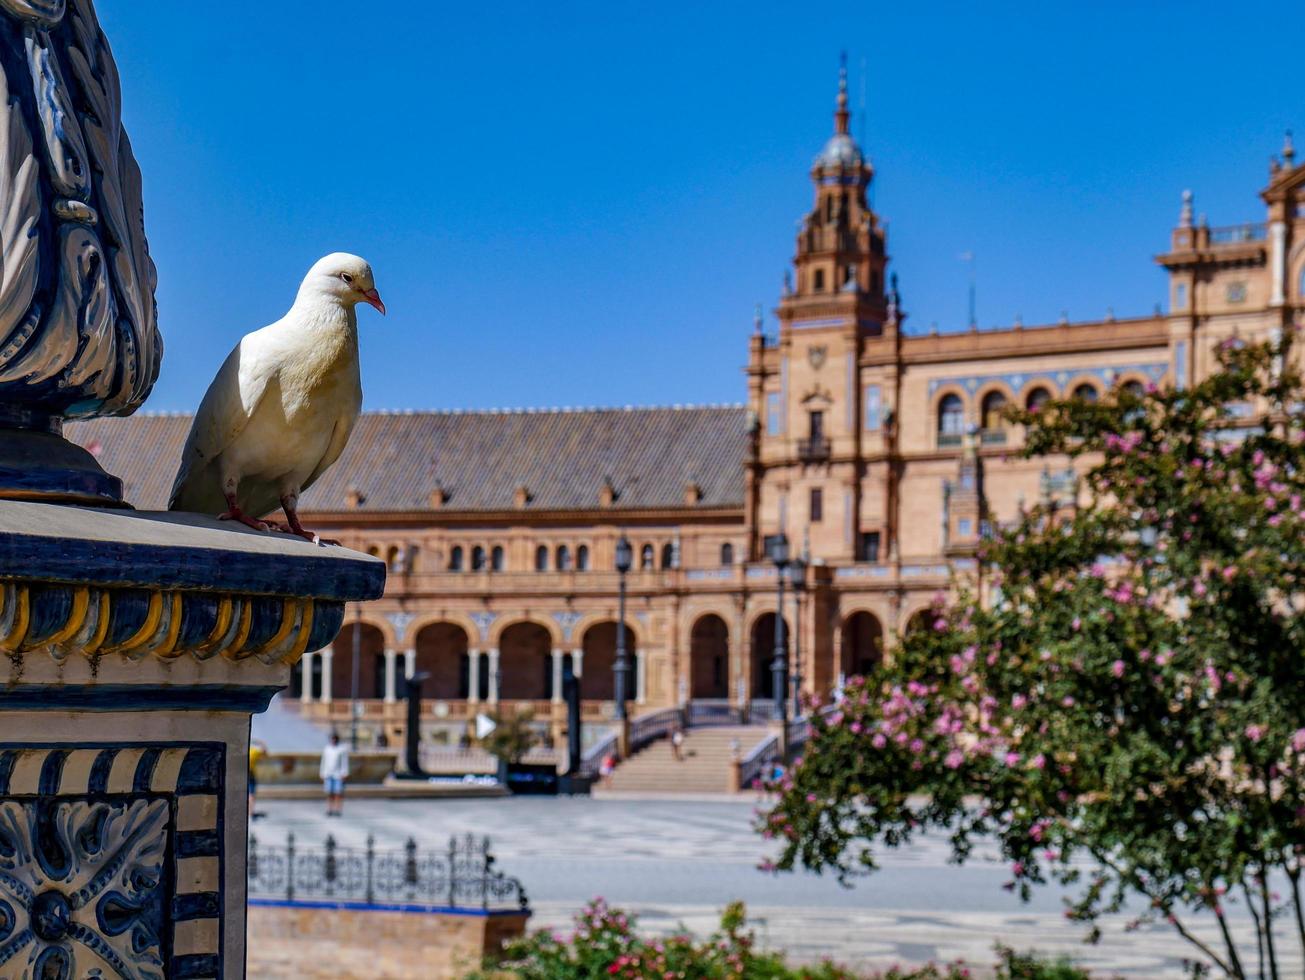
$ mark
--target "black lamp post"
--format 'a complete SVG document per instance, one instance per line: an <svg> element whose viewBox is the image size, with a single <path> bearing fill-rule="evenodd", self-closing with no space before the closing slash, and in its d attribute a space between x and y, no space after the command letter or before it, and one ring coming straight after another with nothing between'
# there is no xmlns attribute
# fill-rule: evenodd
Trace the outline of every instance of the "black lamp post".
<svg viewBox="0 0 1305 980"><path fill-rule="evenodd" d="M352 638L351 688L350 695L350 747L352 751L357 751L359 746L358 731L360 673L361 651L361 623L359 606L355 606L355 618L353 623Z"/></svg>
<svg viewBox="0 0 1305 980"><path fill-rule="evenodd" d="M772 694L776 716L783 731L786 725L787 691L787 637L784 618L784 586L786 569L789 564L789 549L787 537L780 533L772 539L770 556L777 569L777 603L774 645L774 656L772 662Z"/></svg>
<svg viewBox="0 0 1305 980"><path fill-rule="evenodd" d="M616 545L615 565L618 576L618 616L616 640L616 655L614 667L615 718L619 721L624 721L627 717L626 706L630 668L627 652L626 641L625 609L626 599L626 576L632 566L632 547L628 539L622 534Z"/></svg>
<svg viewBox="0 0 1305 980"><path fill-rule="evenodd" d="M805 575L807 563L801 556L793 560L790 566L790 572L795 604L795 622L793 638L792 705L792 716L798 719L802 714L800 697L802 678L802 662L800 649L802 598L805 588Z"/></svg>

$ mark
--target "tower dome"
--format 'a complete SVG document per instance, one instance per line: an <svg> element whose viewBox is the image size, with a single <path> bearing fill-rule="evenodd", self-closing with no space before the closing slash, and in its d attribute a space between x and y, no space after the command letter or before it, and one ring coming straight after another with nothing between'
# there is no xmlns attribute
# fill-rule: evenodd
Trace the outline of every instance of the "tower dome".
<svg viewBox="0 0 1305 980"><path fill-rule="evenodd" d="M840 69L839 84L835 115L835 131L814 161L814 167L835 169L848 168L859 168L865 165L865 158L860 148L850 134L849 129L850 113L848 109L847 76L845 63Z"/></svg>

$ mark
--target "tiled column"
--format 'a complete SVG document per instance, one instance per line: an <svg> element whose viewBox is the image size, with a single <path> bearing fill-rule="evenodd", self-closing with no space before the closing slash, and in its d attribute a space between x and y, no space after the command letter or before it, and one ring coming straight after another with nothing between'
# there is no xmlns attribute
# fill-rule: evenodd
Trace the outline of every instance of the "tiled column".
<svg viewBox="0 0 1305 980"><path fill-rule="evenodd" d="M479 650L471 649L468 652L468 703L473 704L479 703L481 653Z"/></svg>
<svg viewBox="0 0 1305 980"><path fill-rule="evenodd" d="M312 699L313 667L316 657L320 655L316 652L306 652L301 660L301 688L300 701L304 704L310 703Z"/></svg>
<svg viewBox="0 0 1305 980"><path fill-rule="evenodd" d="M499 701L499 649L491 648L488 652L489 685L488 698L489 703L496 705Z"/></svg>
<svg viewBox="0 0 1305 980"><path fill-rule="evenodd" d="M560 703L563 699L563 659L565 655L562 650L551 650L552 664L552 703Z"/></svg>
<svg viewBox="0 0 1305 980"><path fill-rule="evenodd" d="M319 652L322 659L322 673L321 702L330 704L332 697L332 684L334 648L328 645Z"/></svg>
<svg viewBox="0 0 1305 980"><path fill-rule="evenodd" d="M384 702L389 703L396 701L396 651L392 649L385 649L383 653L384 659Z"/></svg>

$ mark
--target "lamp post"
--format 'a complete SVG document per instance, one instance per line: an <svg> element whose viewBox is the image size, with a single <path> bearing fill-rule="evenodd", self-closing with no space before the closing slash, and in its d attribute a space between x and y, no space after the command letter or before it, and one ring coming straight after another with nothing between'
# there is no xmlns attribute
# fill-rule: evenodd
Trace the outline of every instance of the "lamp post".
<svg viewBox="0 0 1305 980"><path fill-rule="evenodd" d="M782 733L786 730L787 714L787 636L784 619L784 586L786 569L789 564L789 549L787 537L780 533L772 539L770 556L777 569L777 602L774 643L774 656L772 662L772 694L775 712Z"/></svg>
<svg viewBox="0 0 1305 980"><path fill-rule="evenodd" d="M360 609L356 604L352 635L352 654L351 677L350 710L350 749L355 752L358 748L358 718L360 705L359 699L361 645L361 617Z"/></svg>
<svg viewBox="0 0 1305 980"><path fill-rule="evenodd" d="M614 672L615 718L619 722L625 722L627 716L626 703L628 695L628 683L630 670L626 642L625 608L626 602L626 577L632 565L632 547L628 539L623 534L616 544L615 567L618 574L618 615Z"/></svg>
<svg viewBox="0 0 1305 980"><path fill-rule="evenodd" d="M802 660L800 648L802 599L805 588L805 575L807 563L801 556L793 560L789 569L795 604L795 621L793 637L792 705L792 716L796 719L802 715L800 697L802 678Z"/></svg>

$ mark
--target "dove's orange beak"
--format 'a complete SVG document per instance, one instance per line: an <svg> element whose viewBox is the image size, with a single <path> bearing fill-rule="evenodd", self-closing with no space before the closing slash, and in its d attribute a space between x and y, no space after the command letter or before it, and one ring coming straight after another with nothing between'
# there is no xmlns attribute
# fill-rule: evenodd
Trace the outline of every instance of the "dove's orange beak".
<svg viewBox="0 0 1305 980"><path fill-rule="evenodd" d="M367 303L379 311L383 315L387 314L385 305L381 299L379 292L374 288L366 290L361 293Z"/></svg>

